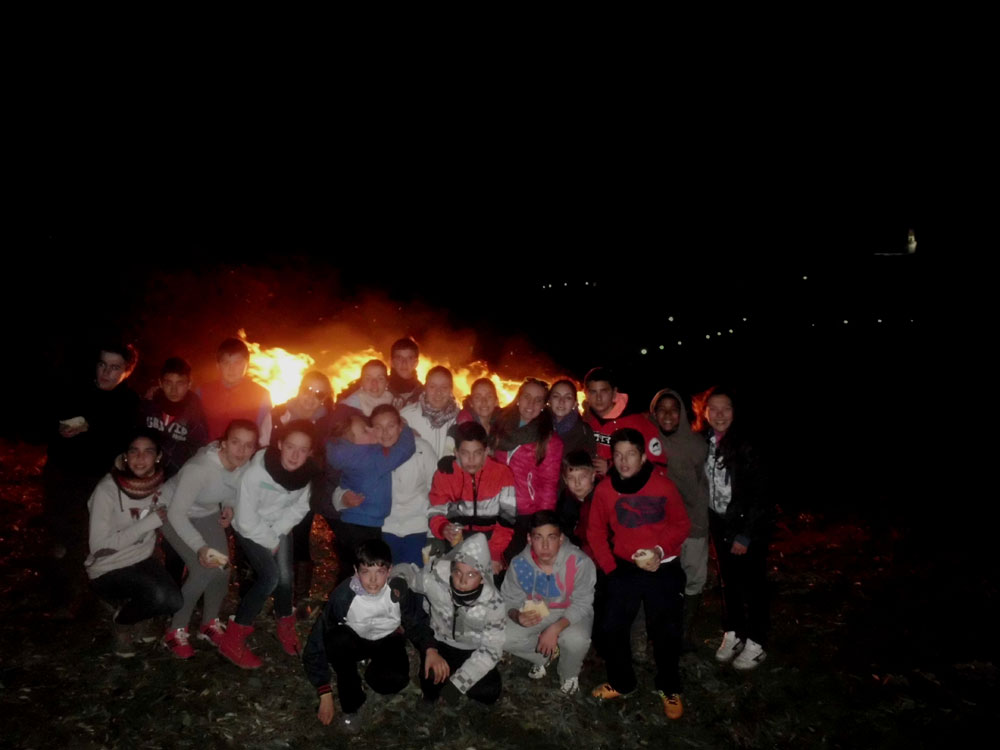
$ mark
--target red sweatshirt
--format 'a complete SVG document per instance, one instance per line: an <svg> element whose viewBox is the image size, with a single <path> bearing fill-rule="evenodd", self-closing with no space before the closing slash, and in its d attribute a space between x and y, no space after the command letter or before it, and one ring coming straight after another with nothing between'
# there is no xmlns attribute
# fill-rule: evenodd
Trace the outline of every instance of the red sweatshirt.
<svg viewBox="0 0 1000 750"><path fill-rule="evenodd" d="M596 488L587 525L587 537L596 563L606 573L611 573L617 566L616 558L630 560L638 549L649 549L659 546L663 551L665 559L678 555L691 526L681 495L672 481L647 460L635 476L623 480L614 469ZM609 534L613 544L609 543Z"/></svg>
<svg viewBox="0 0 1000 750"><path fill-rule="evenodd" d="M589 409L582 419L593 429L597 452L597 457L611 460L612 454L610 443L611 436L616 430L624 428L632 428L638 430L646 438L645 452L648 460L666 467L667 458L662 446L657 428L643 414L633 414L605 420L598 417Z"/></svg>

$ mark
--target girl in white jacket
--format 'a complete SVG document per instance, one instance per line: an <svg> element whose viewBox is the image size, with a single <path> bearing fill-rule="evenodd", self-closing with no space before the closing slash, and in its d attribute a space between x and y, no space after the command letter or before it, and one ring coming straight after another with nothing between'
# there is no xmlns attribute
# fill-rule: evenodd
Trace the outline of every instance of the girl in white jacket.
<svg viewBox="0 0 1000 750"><path fill-rule="evenodd" d="M311 458L313 447L313 425L305 420L294 420L286 425L277 444L260 451L254 456L239 483L233 526L236 538L256 575L256 580L241 600L220 644L220 652L238 666L248 669L258 668L262 661L249 650L246 639L253 631L252 623L270 595L274 594L278 638L287 653L294 656L301 652L292 607L292 539L289 531L309 512L310 482L319 470Z"/></svg>

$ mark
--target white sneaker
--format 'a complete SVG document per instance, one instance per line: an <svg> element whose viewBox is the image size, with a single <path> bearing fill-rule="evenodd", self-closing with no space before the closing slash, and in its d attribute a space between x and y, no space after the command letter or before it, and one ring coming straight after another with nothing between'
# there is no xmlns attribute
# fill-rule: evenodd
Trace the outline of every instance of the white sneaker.
<svg viewBox="0 0 1000 750"><path fill-rule="evenodd" d="M547 673L545 664L537 664L532 666L528 674L528 677L533 680L538 680L544 678Z"/></svg>
<svg viewBox="0 0 1000 750"><path fill-rule="evenodd" d="M738 639L735 631L727 631L724 635L722 643L716 652L715 656L716 660L722 663L726 663L732 661L736 655L740 653L744 647L744 642Z"/></svg>
<svg viewBox="0 0 1000 750"><path fill-rule="evenodd" d="M567 696L575 694L579 691L579 682L578 677L574 677L570 678L567 678L562 684L560 688L561 692Z"/></svg>
<svg viewBox="0 0 1000 750"><path fill-rule="evenodd" d="M762 646L748 638L743 649L733 662L733 667L738 670L744 671L753 669L760 665L766 658L766 654Z"/></svg>

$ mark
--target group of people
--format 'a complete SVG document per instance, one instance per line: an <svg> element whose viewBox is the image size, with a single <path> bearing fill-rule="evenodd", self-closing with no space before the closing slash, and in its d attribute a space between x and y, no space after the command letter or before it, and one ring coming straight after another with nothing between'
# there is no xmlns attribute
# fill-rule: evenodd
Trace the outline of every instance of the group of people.
<svg viewBox="0 0 1000 750"><path fill-rule="evenodd" d="M177 658L192 658L191 623L198 602L202 605L196 635L242 669L262 665L249 639L269 597L273 597L276 635L285 653L301 658L319 697L318 719L326 725L336 717L330 673L335 673L342 725L356 729L365 695L357 664L365 660L364 679L377 693L398 692L410 682L405 640L420 654L419 682L425 701L470 699L489 704L502 695L498 663L505 651L529 663L528 678L543 680L554 661L561 692L576 694L583 662L592 644L605 663L608 680L591 691L602 701L628 696L639 687L631 655L631 627L642 607L655 662L654 686L672 720L683 715L678 664L706 583L710 538L716 551L724 597L723 636L715 658L747 671L764 661L767 632L766 562L771 516L758 454L735 410L733 393L720 387L701 394L691 416L686 398L670 388L658 391L647 409L635 410L610 369L594 367L583 380L587 408L581 415L576 381L525 379L512 403L502 407L492 381L480 378L460 405L449 369L435 366L419 381L417 344L407 337L392 344L390 365L374 359L363 366L358 382L334 398L329 378L317 371L306 373L296 397L272 409L267 391L246 376L250 353L239 338L223 341L217 355L219 378L194 392L188 362L173 356L163 365L158 386L141 399L124 384L137 360L132 346L107 344L100 349L95 378L62 405L46 468L46 514L54 533L53 555L67 565L82 563L94 591L112 606L116 654L133 656L135 641L161 639ZM296 625L309 614L311 528L317 513L331 526L338 563L337 581L302 648ZM253 572L241 578L239 605L226 621L220 615L233 567ZM79 545L81 494L89 492L87 545Z"/></svg>

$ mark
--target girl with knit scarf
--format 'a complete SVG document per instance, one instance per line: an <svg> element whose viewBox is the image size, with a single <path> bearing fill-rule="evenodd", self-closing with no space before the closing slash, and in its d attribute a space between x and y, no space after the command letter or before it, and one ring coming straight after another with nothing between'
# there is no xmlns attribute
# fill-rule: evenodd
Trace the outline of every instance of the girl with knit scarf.
<svg viewBox="0 0 1000 750"><path fill-rule="evenodd" d="M182 606L182 594L159 561L152 557L156 540L156 531L166 519L168 499L161 494L164 477L157 434L147 429L135 433L124 453L116 458L113 468L98 484L88 502L90 553L85 562L86 571L96 592L101 598L118 607L113 619L116 653L124 658L134 656L135 625L146 620L171 614Z"/></svg>

